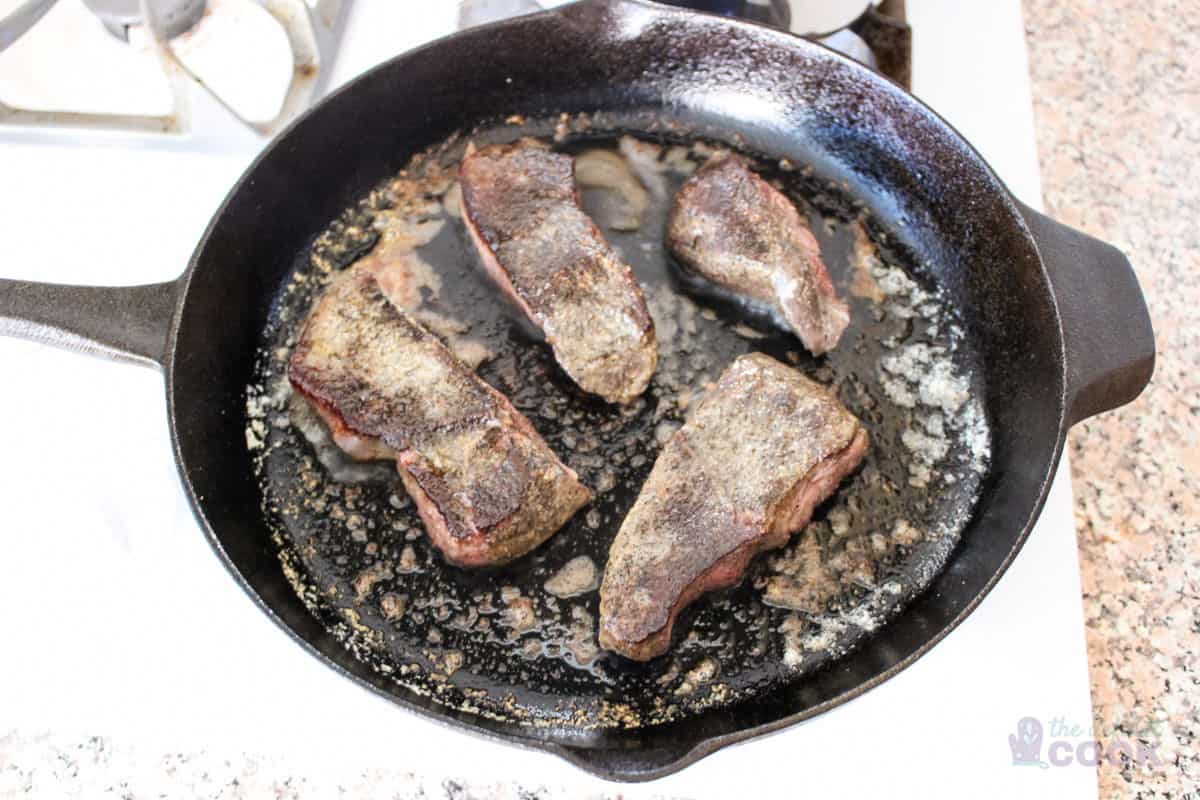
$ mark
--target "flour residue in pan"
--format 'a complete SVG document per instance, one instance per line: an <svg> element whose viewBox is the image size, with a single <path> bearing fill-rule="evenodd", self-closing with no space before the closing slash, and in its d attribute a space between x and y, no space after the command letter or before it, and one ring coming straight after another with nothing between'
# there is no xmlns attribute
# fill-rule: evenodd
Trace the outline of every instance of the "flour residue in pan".
<svg viewBox="0 0 1200 800"><path fill-rule="evenodd" d="M851 302L853 321L840 346L823 360L810 357L793 337L734 304L690 294L662 247L669 198L715 146L574 135L569 128L555 137L556 145L581 156L583 202L642 283L657 330L660 365L647 393L625 408L606 405L578 391L479 268L461 229L455 168L466 142L457 139L419 156L319 235L280 290L260 354L256 381L247 390L247 435L284 572L313 613L362 661L408 689L469 713L567 729L656 725L797 681L852 649L924 588L941 569L970 517L987 463L989 436L973 360L956 315L936 289L921 280L920 264L892 244L884 228L842 192L791 163L757 163L806 212L840 292ZM352 263L402 257L413 266L412 288L400 301L518 407L597 496L554 537L531 555L503 568L467 572L446 564L431 545L392 467L356 464L343 457L288 387L285 362L310 306L327 283ZM873 444L864 465L783 549L758 559L740 587L702 599L683 615L671 653L644 666L622 661L596 647L597 589L610 543L665 440L684 422L709 385L734 358L751 350L766 352L831 387L869 429ZM525 131L503 126L478 135L477 140L508 140Z"/></svg>

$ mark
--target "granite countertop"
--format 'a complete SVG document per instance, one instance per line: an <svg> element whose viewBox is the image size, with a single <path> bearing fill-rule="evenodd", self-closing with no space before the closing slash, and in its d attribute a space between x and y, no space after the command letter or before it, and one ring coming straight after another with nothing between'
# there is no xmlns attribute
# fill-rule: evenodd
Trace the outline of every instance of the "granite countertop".
<svg viewBox="0 0 1200 800"><path fill-rule="evenodd" d="M1131 257L1148 302L1156 333L1158 360L1151 385L1135 403L1076 426L1070 441L1096 738L1142 739L1156 745L1163 764L1157 768L1100 765L1100 797L1175 797L1200 785L1200 708L1200 605L1200 378L1200 157L1200 85L1195 54L1200 45L1200 26L1194 4L1180 0L1024 0L1046 208L1051 216L1115 244Z"/></svg>

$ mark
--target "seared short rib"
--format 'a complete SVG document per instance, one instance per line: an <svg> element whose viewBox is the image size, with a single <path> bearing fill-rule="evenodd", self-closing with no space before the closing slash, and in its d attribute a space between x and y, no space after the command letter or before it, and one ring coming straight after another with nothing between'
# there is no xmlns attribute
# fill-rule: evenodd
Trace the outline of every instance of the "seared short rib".
<svg viewBox="0 0 1200 800"><path fill-rule="evenodd" d="M695 173L678 191L668 219L667 244L683 265L691 272L722 290L764 308L792 329L809 351L818 356L835 347L848 323L850 310L835 292L817 242L803 217L784 195L752 171L744 159L731 153L715 156Z"/></svg>
<svg viewBox="0 0 1200 800"><path fill-rule="evenodd" d="M579 204L572 156L553 152L537 141L525 140L512 144L469 149L460 166L464 222L487 272L543 334L561 367L580 387L611 402L626 403L644 391L655 369L657 353L653 324L641 290L628 266L617 256Z"/></svg>
<svg viewBox="0 0 1200 800"><path fill-rule="evenodd" d="M405 487L416 504L431 539L449 561L466 567L503 563L530 551L557 531L591 497L574 472L560 462L524 416L452 354L435 336L388 300L373 269L354 269L329 286L312 312L290 359L289 376L294 388L307 398L329 426L335 443L356 459L394 459Z"/></svg>
<svg viewBox="0 0 1200 800"><path fill-rule="evenodd" d="M647 660L668 650L674 620L681 610L705 592L737 583L754 554L784 545L793 533L807 524L814 508L833 493L841 480L857 468L868 448L868 435L856 418L826 389L787 366L759 353L738 357L703 400L691 419L667 442L611 547L601 589L599 641L602 647L632 659Z"/></svg>

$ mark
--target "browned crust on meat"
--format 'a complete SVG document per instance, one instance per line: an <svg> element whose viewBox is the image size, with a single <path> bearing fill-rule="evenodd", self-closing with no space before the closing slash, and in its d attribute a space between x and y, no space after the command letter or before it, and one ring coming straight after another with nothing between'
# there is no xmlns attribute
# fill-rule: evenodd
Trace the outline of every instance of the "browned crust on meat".
<svg viewBox="0 0 1200 800"><path fill-rule="evenodd" d="M465 224L486 269L544 335L560 365L580 387L611 402L626 403L644 392L657 364L657 350L653 324L642 293L628 265L621 261L579 205L573 157L550 151L546 146L531 139L469 151L460 167Z"/></svg>
<svg viewBox="0 0 1200 800"><path fill-rule="evenodd" d="M820 247L802 216L788 198L751 170L746 160L732 153L712 158L679 189L671 210L666 237L668 246L689 271L725 290L768 308L793 330L810 352L819 356L835 347L849 322L849 307L838 296L820 254Z"/></svg>
<svg viewBox="0 0 1200 800"><path fill-rule="evenodd" d="M465 566L500 563L524 554L550 536L591 497L574 472L561 463L529 423L504 396L482 381L434 336L388 301L370 270L354 270L330 286L312 311L289 362L289 377L294 387L314 404L344 448L348 434L360 440L352 455L370 457L390 452L425 521L432 540L451 561Z"/></svg>
<svg viewBox="0 0 1200 800"><path fill-rule="evenodd" d="M601 590L600 646L641 661L666 652L677 613L705 592L737 583L754 554L782 546L810 517L813 509L833 492L840 481L856 469L867 451L868 435L859 423L826 389L763 354L753 354L737 358L706 397L690 421L667 443L612 545Z"/></svg>

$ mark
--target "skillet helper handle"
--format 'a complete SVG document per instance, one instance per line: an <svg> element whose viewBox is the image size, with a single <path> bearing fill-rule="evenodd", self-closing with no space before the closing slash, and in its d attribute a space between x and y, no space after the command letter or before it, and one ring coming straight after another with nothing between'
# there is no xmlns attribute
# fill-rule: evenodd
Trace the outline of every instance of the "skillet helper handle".
<svg viewBox="0 0 1200 800"><path fill-rule="evenodd" d="M1148 309L1130 261L1115 247L1057 222L1022 204L1020 209L1040 251L1052 285L1064 333L1067 377L1066 398L1069 425L1133 401L1149 383L1155 365L1155 342Z"/></svg>
<svg viewBox="0 0 1200 800"><path fill-rule="evenodd" d="M22 338L115 360L160 367L165 361L168 336L178 295L178 282L173 282L126 287L87 287L0 279L0 335Z"/></svg>

